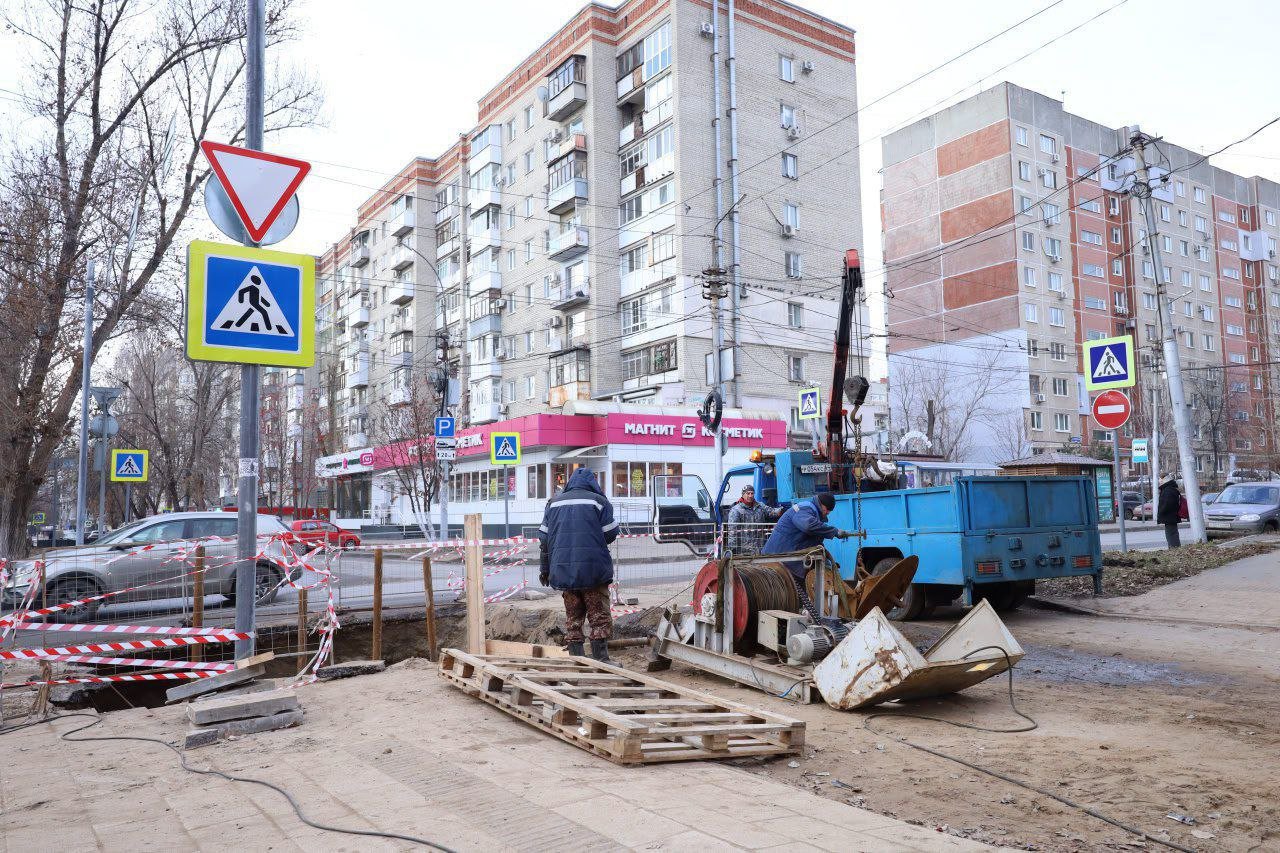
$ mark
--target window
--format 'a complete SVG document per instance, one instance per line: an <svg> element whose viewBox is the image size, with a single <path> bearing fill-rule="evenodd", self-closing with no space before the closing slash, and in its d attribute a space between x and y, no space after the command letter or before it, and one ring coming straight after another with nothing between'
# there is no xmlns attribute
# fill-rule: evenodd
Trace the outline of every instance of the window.
<svg viewBox="0 0 1280 853"><path fill-rule="evenodd" d="M1198 215L1194 217L1194 226L1196 231L1203 233L1207 233L1207 218Z"/></svg>
<svg viewBox="0 0 1280 853"><path fill-rule="evenodd" d="M791 328L795 328L799 329L804 327L804 313L803 304L794 302L791 302L787 304L788 310L788 324Z"/></svg>
<svg viewBox="0 0 1280 853"><path fill-rule="evenodd" d="M1065 322L1065 313L1062 308L1056 307L1049 307L1049 322L1051 326L1060 327L1064 326Z"/></svg>
<svg viewBox="0 0 1280 853"><path fill-rule="evenodd" d="M533 240L524 240L524 257L526 262L532 261L534 256L533 245Z"/></svg>
<svg viewBox="0 0 1280 853"><path fill-rule="evenodd" d="M1041 152L1048 154L1056 154L1056 142L1053 137L1045 134L1040 134L1039 139L1039 144Z"/></svg>
<svg viewBox="0 0 1280 853"><path fill-rule="evenodd" d="M1047 202L1043 202L1041 206L1043 214L1044 221L1046 225L1054 225L1060 223L1060 209L1058 205Z"/></svg>
<svg viewBox="0 0 1280 853"><path fill-rule="evenodd" d="M781 154L782 174L785 178L798 179L798 156L789 152L785 152Z"/></svg>
<svg viewBox="0 0 1280 853"><path fill-rule="evenodd" d="M1053 394L1057 396L1067 396L1068 392L1068 383L1065 378L1055 377L1052 382L1053 390Z"/></svg>
<svg viewBox="0 0 1280 853"><path fill-rule="evenodd" d="M1034 304L1026 304L1024 307L1024 317L1027 322L1032 323L1038 323L1039 319L1038 306Z"/></svg>
<svg viewBox="0 0 1280 853"><path fill-rule="evenodd" d="M1155 326L1147 323L1144 327L1145 340L1150 341L1155 341L1157 338L1155 328Z"/></svg>
<svg viewBox="0 0 1280 853"><path fill-rule="evenodd" d="M1024 231L1022 234L1022 250L1035 252L1036 247L1036 239L1035 234L1029 231Z"/></svg>
<svg viewBox="0 0 1280 853"><path fill-rule="evenodd" d="M1080 233L1081 241L1087 243L1100 246L1103 245L1103 239L1101 234L1083 229Z"/></svg>
<svg viewBox="0 0 1280 853"><path fill-rule="evenodd" d="M1232 267L1224 267L1222 270L1223 277L1239 281L1241 277L1239 269Z"/></svg>
<svg viewBox="0 0 1280 853"><path fill-rule="evenodd" d="M1042 389L1041 376L1034 374L1029 374L1029 386L1031 394L1040 394Z"/></svg>
<svg viewBox="0 0 1280 853"><path fill-rule="evenodd" d="M1018 175L1020 180L1027 181L1031 181L1031 168L1029 163L1025 161L1018 161Z"/></svg>
<svg viewBox="0 0 1280 853"><path fill-rule="evenodd" d="M1247 225L1250 221L1250 217L1249 210L1244 207L1238 207L1239 215L1239 221Z"/></svg>
<svg viewBox="0 0 1280 853"><path fill-rule="evenodd" d="M1108 196L1108 211L1111 216L1119 215L1120 211L1120 202L1118 197L1114 196Z"/></svg>
<svg viewBox="0 0 1280 853"><path fill-rule="evenodd" d="M1116 276L1123 276L1123 265L1121 259L1117 258L1112 260L1112 273Z"/></svg>
<svg viewBox="0 0 1280 853"><path fill-rule="evenodd" d="M1207 322L1214 323L1215 317L1214 307L1207 305L1200 305L1200 312L1203 319Z"/></svg>
<svg viewBox="0 0 1280 853"><path fill-rule="evenodd" d="M1101 310L1106 310L1106 302L1104 299L1094 296L1084 296L1084 307L1088 309Z"/></svg>
<svg viewBox="0 0 1280 853"><path fill-rule="evenodd" d="M805 356L791 354L787 356L788 368L788 376L791 381L801 382L805 380Z"/></svg>
<svg viewBox="0 0 1280 853"><path fill-rule="evenodd" d="M648 81L669 67L671 62L670 22L664 24L644 39L643 44L643 55L644 63L643 80Z"/></svg>
<svg viewBox="0 0 1280 853"><path fill-rule="evenodd" d="M524 353L529 354L533 352L534 348L534 337L532 331L526 331L524 334Z"/></svg>
<svg viewBox="0 0 1280 853"><path fill-rule="evenodd" d="M1233 224L1237 223L1235 214L1224 210L1220 210L1217 214L1217 218L1224 223Z"/></svg>
<svg viewBox="0 0 1280 853"><path fill-rule="evenodd" d="M1181 333L1183 344L1186 348L1193 349L1195 348L1195 334L1190 331Z"/></svg>
<svg viewBox="0 0 1280 853"><path fill-rule="evenodd" d="M1070 420L1069 415L1062 413L1055 413L1054 418L1054 427L1056 432L1070 432Z"/></svg>
<svg viewBox="0 0 1280 853"><path fill-rule="evenodd" d="M1091 341L1094 340L1101 340L1107 336L1106 332L1095 330L1088 330L1086 334L1086 339Z"/></svg>
<svg viewBox="0 0 1280 853"><path fill-rule="evenodd" d="M1041 182L1044 187L1050 189L1057 189L1057 172L1047 169L1041 172Z"/></svg>
<svg viewBox="0 0 1280 853"><path fill-rule="evenodd" d="M1097 199L1082 198L1078 198L1077 202L1077 207L1082 210L1089 211L1095 213L1101 213L1101 205Z"/></svg>
<svg viewBox="0 0 1280 853"><path fill-rule="evenodd" d="M1024 147L1028 146L1028 132L1027 128L1019 126L1015 126L1015 139L1017 144Z"/></svg>
<svg viewBox="0 0 1280 853"><path fill-rule="evenodd" d="M1240 296L1223 296L1223 303L1229 307L1240 308L1244 307Z"/></svg>
<svg viewBox="0 0 1280 853"><path fill-rule="evenodd" d="M507 207L505 214L505 228L508 229L514 228L516 221L516 210L514 205Z"/></svg>
<svg viewBox="0 0 1280 853"><path fill-rule="evenodd" d="M1232 353L1229 357L1229 361L1234 364L1245 364L1245 358L1243 354Z"/></svg>
<svg viewBox="0 0 1280 853"><path fill-rule="evenodd" d="M524 153L523 158L524 173L528 174L532 172L534 168L534 153L532 148Z"/></svg>
<svg viewBox="0 0 1280 853"><path fill-rule="evenodd" d="M1050 342L1049 347L1050 359L1057 361L1066 361L1066 349L1065 344L1056 342Z"/></svg>
<svg viewBox="0 0 1280 853"><path fill-rule="evenodd" d="M1057 272L1049 272L1047 276L1049 290L1056 293L1064 293L1064 279L1062 274Z"/></svg>
<svg viewBox="0 0 1280 853"><path fill-rule="evenodd" d="M1038 411L1032 411L1030 414L1030 427L1032 430L1039 431L1043 429L1043 424L1042 413Z"/></svg>
<svg viewBox="0 0 1280 853"><path fill-rule="evenodd" d="M799 209L796 203L787 202L783 204L783 223L793 228L798 230L800 226L799 215Z"/></svg>
<svg viewBox="0 0 1280 853"><path fill-rule="evenodd" d="M792 278L800 278L802 274L802 266L801 255L797 252L788 251L784 253L784 270L787 277Z"/></svg>
<svg viewBox="0 0 1280 853"><path fill-rule="evenodd" d="M779 57L779 78L784 81L791 82L795 81L794 71L795 61L793 57L783 55Z"/></svg>
<svg viewBox="0 0 1280 853"><path fill-rule="evenodd" d="M1031 199L1024 196L1019 196L1020 212L1026 214L1033 206Z"/></svg>
<svg viewBox="0 0 1280 853"><path fill-rule="evenodd" d="M1226 324L1226 334L1233 336L1243 336L1244 330L1241 325L1233 324Z"/></svg>
<svg viewBox="0 0 1280 853"><path fill-rule="evenodd" d="M623 252L621 258L620 271L622 275L626 275L648 266L648 242L642 242Z"/></svg>
<svg viewBox="0 0 1280 853"><path fill-rule="evenodd" d="M1081 268L1084 275L1100 278L1105 277L1105 271L1104 267L1098 264L1090 263L1082 263Z"/></svg>
<svg viewBox="0 0 1280 853"><path fill-rule="evenodd" d="M1120 244L1122 240L1121 235L1121 229L1118 227L1111 227L1111 243Z"/></svg>
<svg viewBox="0 0 1280 853"><path fill-rule="evenodd" d="M1061 239L1050 237L1045 237L1043 243L1045 255L1052 259L1057 259L1061 257Z"/></svg>
<svg viewBox="0 0 1280 853"><path fill-rule="evenodd" d="M1115 310L1119 313L1127 313L1127 298L1125 292L1121 291L1115 291L1113 295L1113 299Z"/></svg>
<svg viewBox="0 0 1280 853"><path fill-rule="evenodd" d="M1201 291L1210 292L1212 291L1212 286L1210 276L1202 274L1198 276L1199 288Z"/></svg>
<svg viewBox="0 0 1280 853"><path fill-rule="evenodd" d="M1215 350L1215 340L1213 335L1209 334L1203 334L1202 336L1203 346L1203 350L1211 352Z"/></svg>
<svg viewBox="0 0 1280 853"><path fill-rule="evenodd" d="M791 128L796 127L796 110L794 106L783 102L780 105L780 119L782 128Z"/></svg>
<svg viewBox="0 0 1280 853"><path fill-rule="evenodd" d="M1265 221L1268 226L1276 226L1276 218L1275 211L1271 210L1264 210L1264 217Z"/></svg>
<svg viewBox="0 0 1280 853"><path fill-rule="evenodd" d="M1206 200L1206 195L1204 187L1193 187L1193 197L1195 202L1204 204Z"/></svg>
<svg viewBox="0 0 1280 853"><path fill-rule="evenodd" d="M1039 352L1038 340L1033 338L1028 339L1027 349L1029 357L1038 357L1040 353Z"/></svg>
<svg viewBox="0 0 1280 853"><path fill-rule="evenodd" d="M1167 222L1171 222L1171 210L1170 206L1166 204L1162 204L1160 207L1159 213L1161 221Z"/></svg>
<svg viewBox="0 0 1280 853"><path fill-rule="evenodd" d="M1220 241L1221 247L1229 251L1234 251L1238 250L1238 243L1234 240L1229 238L1225 238Z"/></svg>
<svg viewBox="0 0 1280 853"><path fill-rule="evenodd" d="M1185 240L1181 240L1179 243L1179 254L1183 257L1188 257L1190 252L1190 247L1189 242Z"/></svg>
<svg viewBox="0 0 1280 853"><path fill-rule="evenodd" d="M1194 312L1194 306L1189 300L1183 303L1184 312L1184 316L1189 318L1193 316Z"/></svg>
<svg viewBox="0 0 1280 853"><path fill-rule="evenodd" d="M1154 279L1154 264L1148 260L1142 262L1142 277Z"/></svg>
<svg viewBox="0 0 1280 853"><path fill-rule="evenodd" d="M516 265L516 253L514 249L509 249L506 254L507 260L506 268L509 270L515 269Z"/></svg>
<svg viewBox="0 0 1280 853"><path fill-rule="evenodd" d="M1186 210L1182 210L1178 210L1178 215L1179 225L1184 228L1187 227L1188 221L1188 215Z"/></svg>
<svg viewBox="0 0 1280 853"><path fill-rule="evenodd" d="M1031 267L1023 267L1023 284L1029 287L1037 287L1037 281L1036 270Z"/></svg>

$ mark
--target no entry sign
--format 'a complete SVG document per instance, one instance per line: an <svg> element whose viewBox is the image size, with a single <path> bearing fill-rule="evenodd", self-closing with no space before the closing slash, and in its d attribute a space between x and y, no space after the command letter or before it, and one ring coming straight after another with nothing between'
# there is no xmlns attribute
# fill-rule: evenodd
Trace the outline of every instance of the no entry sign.
<svg viewBox="0 0 1280 853"><path fill-rule="evenodd" d="M1113 430L1118 429L1126 423L1131 413L1131 403L1126 394L1117 390L1107 390L1094 399L1092 407L1092 414L1095 421L1104 429Z"/></svg>

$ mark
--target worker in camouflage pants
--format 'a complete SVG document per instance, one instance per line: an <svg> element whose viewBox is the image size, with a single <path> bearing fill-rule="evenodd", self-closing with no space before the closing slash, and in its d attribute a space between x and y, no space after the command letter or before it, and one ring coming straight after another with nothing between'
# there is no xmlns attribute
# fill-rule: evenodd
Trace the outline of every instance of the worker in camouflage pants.
<svg viewBox="0 0 1280 853"><path fill-rule="evenodd" d="M594 588L577 590L563 590L562 595L566 614L565 629L565 639L571 650L577 648L580 655L584 642L583 624L584 620L590 625L587 637L591 640L594 650L597 641L606 642L610 638L612 629L609 585L605 585Z"/></svg>

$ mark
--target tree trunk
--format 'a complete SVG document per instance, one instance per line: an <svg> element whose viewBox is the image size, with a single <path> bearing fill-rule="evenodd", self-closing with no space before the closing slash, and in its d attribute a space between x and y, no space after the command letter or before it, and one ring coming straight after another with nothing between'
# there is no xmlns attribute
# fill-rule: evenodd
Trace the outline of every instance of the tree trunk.
<svg viewBox="0 0 1280 853"><path fill-rule="evenodd" d="M0 556L10 559L24 557L30 552L30 544L27 534L27 521L30 516L30 509L39 487L33 480L23 480L14 485L11 490L0 496Z"/></svg>

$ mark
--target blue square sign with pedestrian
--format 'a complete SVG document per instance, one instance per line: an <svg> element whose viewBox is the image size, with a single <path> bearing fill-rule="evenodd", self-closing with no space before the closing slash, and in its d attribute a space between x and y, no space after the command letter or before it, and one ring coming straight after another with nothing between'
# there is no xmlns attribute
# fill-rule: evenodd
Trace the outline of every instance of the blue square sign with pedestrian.
<svg viewBox="0 0 1280 853"><path fill-rule="evenodd" d="M1136 382L1133 360L1134 347L1131 335L1084 341L1085 353L1084 365L1086 390L1091 391L1099 391L1114 388L1132 387Z"/></svg>

